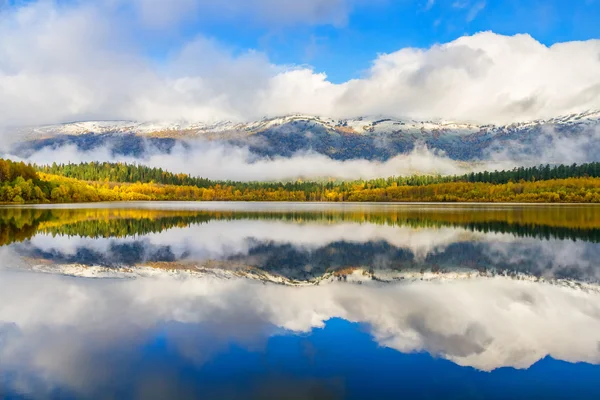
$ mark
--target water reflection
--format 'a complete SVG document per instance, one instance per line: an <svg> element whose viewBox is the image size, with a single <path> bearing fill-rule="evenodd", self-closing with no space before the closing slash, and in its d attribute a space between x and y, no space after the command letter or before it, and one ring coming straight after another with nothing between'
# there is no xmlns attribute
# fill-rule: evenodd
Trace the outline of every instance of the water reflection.
<svg viewBox="0 0 600 400"><path fill-rule="evenodd" d="M283 347L280 355L290 362L305 362L317 352L345 352L345 358L375 356L364 348L372 340L379 346L403 353L425 352L458 365L489 371L504 367L527 368L548 356L560 361L600 363L600 297L599 293L525 281L516 281L503 277L446 282L417 281L383 286L373 283L356 286L341 282L298 288L276 285L265 285L244 279L225 280L208 278L190 279L86 280L49 275L4 272L0 284L0 319L3 323L0 350L1 370L6 374L21 374L13 382L23 385L22 390L47 392L60 388L79 396L94 396L107 387L117 391L125 387L150 385L154 376L170 371L174 376L161 376L170 390L176 390L178 377L168 364L161 365L159 360L152 360L138 382L129 382L129 375L156 346L178 362L218 375L213 360L221 354L245 350L243 355L232 356L231 363L248 362L242 369L246 374L262 364L261 357L272 357L270 346L274 337L313 332L336 319L362 324L362 329L346 324L338 328L351 335L366 329L367 337L355 348L327 341L293 356ZM342 374L345 362L341 359L329 367ZM309 378L323 380L318 364ZM353 368L364 370L375 367L353 364ZM327 335L337 335L335 328L326 327Z"/></svg>
<svg viewBox="0 0 600 400"><path fill-rule="evenodd" d="M99 208L0 208L1 245L0 292L0 397L51 398L346 398L444 398L532 398L599 398L600 388L596 382L600 357L600 275L598 271L600 215L599 207L499 207L377 206L211 205L212 209L174 204L107 206ZM134 279L85 279L81 277Z"/></svg>
<svg viewBox="0 0 600 400"><path fill-rule="evenodd" d="M3 233L0 244L8 244L14 241L21 241L38 232L44 232L62 235L76 235L90 237L122 237L160 232L175 227L181 227L216 220L272 220L299 223L307 222L334 223L365 223L390 226L408 226L414 228L459 227L473 231L484 232L510 233L521 237L550 238L592 241L600 241L600 207L588 205L546 206L539 205L473 206L390 205L332 204L309 204L275 205L255 203L244 204L210 203L133 203L129 204L107 203L88 208L84 205L74 208L56 207L0 207L0 223Z"/></svg>
<svg viewBox="0 0 600 400"><path fill-rule="evenodd" d="M600 279L597 263L600 253L597 237L600 228L600 208L592 206L568 207L490 207L486 208L386 207L371 206L353 209L327 207L313 210L214 210L130 208L74 209L0 209L6 253L20 258L20 265L42 271L94 276L148 274L148 268L158 271L183 271L202 274L226 271L231 273L291 284L320 282L324 279L355 279L359 270L366 278L384 281L428 276L433 277L456 272L489 276L498 274L594 283Z"/></svg>

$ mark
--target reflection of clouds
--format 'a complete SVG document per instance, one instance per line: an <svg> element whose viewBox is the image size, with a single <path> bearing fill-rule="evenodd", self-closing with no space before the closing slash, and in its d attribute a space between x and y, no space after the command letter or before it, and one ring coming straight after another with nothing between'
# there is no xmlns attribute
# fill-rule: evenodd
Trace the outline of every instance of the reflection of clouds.
<svg viewBox="0 0 600 400"><path fill-rule="evenodd" d="M337 283L301 288L262 284L242 279L220 280L212 278L194 279L144 279L123 281L78 279L36 274L2 272L0 285L0 369L34 372L48 384L55 382L82 393L93 385L106 385L139 362L136 346L141 346L160 326L172 326L160 330L181 356L202 364L229 341L259 348L266 338L283 329L299 332L307 332L334 317L368 324L375 340L381 345L404 352L427 351L461 365L488 371L503 366L526 368L547 355L571 362L600 363L600 294L551 285L501 278L440 282L413 282L380 286L370 284L356 285ZM185 329L191 329L192 334L185 334Z"/></svg>
<svg viewBox="0 0 600 400"><path fill-rule="evenodd" d="M343 223L335 224L242 220L238 221L215 221L137 237L121 238L94 238L58 236L38 234L28 242L11 246L20 254L31 255L41 250L58 262L91 264L102 261L107 265L136 264L153 261L176 261L234 260L240 264L261 267L270 256L277 265L277 272L296 279L304 279L301 270L312 276L321 274L322 270L309 263L316 262L323 268L334 262L336 266L357 265L335 255L315 252L334 243L356 244L352 259L361 265L379 270L396 268L402 265L402 261L394 250L399 249L411 251L406 257L425 269L439 264L452 267L491 268L521 272L547 278L563 278L585 281L600 281L600 270L596 261L600 259L600 244L571 240L520 238L510 234L474 232L460 228L413 228L406 226L397 227L372 224ZM375 243L386 243L394 247L389 249L360 246ZM292 258L299 262L303 256L307 265L288 265ZM13 265L15 257L4 265ZM263 245L282 247L261 247Z"/></svg>
<svg viewBox="0 0 600 400"><path fill-rule="evenodd" d="M325 246L331 243L343 241L353 243L384 241L399 248L409 249L417 258L422 259L432 252L441 250L450 243L482 237L485 235L464 229L450 228L421 228L399 227L371 224L340 223L331 225L314 223L299 224L280 221L211 221L209 223L144 235L143 240L153 247L168 246L178 259L185 254L189 257L200 259L214 258L218 259L237 254L247 254L252 245L258 242L285 244L289 243L298 247L312 249ZM81 248L87 248L99 252L108 252L111 245L131 243L137 240L133 238L88 238L76 236L69 237L38 234L30 240L31 245L46 252L58 252L68 255L73 255Z"/></svg>
<svg viewBox="0 0 600 400"><path fill-rule="evenodd" d="M179 285L174 281L162 281L168 286L162 287L159 281L139 282L133 286L115 281L78 280L59 278L45 279L43 275L0 272L0 300L0 377L5 370L30 371L39 376L34 385L50 388L53 383L65 384L73 390L82 392L109 389L114 381L129 375L141 358L139 347L152 338L161 323L175 322L192 323L215 322L194 330L194 335L182 335L175 328L166 332L182 356L193 357L194 362L204 362L224 345L217 340L228 337L243 344L252 345L269 334L260 332L270 327L255 313L247 314L240 298L227 294L238 290L240 285L212 288L209 280L200 285ZM182 289L181 297L167 292ZM144 389L148 382L140 382L140 391ZM215 318L222 312L226 312L226 318ZM223 304L223 298L231 298L230 302ZM28 376L22 372L24 382ZM239 330L240 323L245 329ZM31 382L27 381L30 390Z"/></svg>
<svg viewBox="0 0 600 400"><path fill-rule="evenodd" d="M527 267L531 273L548 278L566 278L590 281L600 281L600 244L580 241L562 240L553 239L549 240L538 240L530 238L525 238L520 240L508 241L490 241L488 245L482 247L483 253L489 258L493 265L502 265L510 268Z"/></svg>
<svg viewBox="0 0 600 400"><path fill-rule="evenodd" d="M600 362L600 355L595 347L600 335L596 331L600 323L598 296L540 284L509 281L497 279L410 285L400 293L395 293L380 303L384 311L377 312L378 316L371 317L366 313L351 316L358 319L364 318L373 324L373 334L381 344L402 351L427 350L449 359L460 365L469 366L484 370L490 370L504 366L525 368L547 355L570 362L581 361L596 363ZM368 305L362 311L378 306L374 299L364 298Z"/></svg>
<svg viewBox="0 0 600 400"><path fill-rule="evenodd" d="M79 249L84 247L93 251L102 252L106 252L109 250L111 243L126 242L131 243L135 240L131 239L119 240L120 239L99 238L86 238L78 236L55 235L39 233L32 237L29 241L30 245L39 250L48 253L58 252L58 253L66 255L75 255Z"/></svg>

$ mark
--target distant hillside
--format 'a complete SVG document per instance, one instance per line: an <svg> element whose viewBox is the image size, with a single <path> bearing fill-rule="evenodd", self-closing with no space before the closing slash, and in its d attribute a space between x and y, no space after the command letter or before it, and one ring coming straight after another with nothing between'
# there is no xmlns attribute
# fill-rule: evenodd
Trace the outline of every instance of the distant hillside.
<svg viewBox="0 0 600 400"><path fill-rule="evenodd" d="M178 142L185 146L191 139L199 139L249 147L252 152L260 156L289 156L302 151L313 151L338 160L358 159L383 160L411 151L416 144L425 144L428 148L443 151L452 159L466 161L484 159L492 153L504 151L508 148L515 149L523 156L542 156L548 148L565 146L564 142L586 144L582 147L586 153L578 155L578 161L600 161L600 140L593 140L600 136L600 111L590 111L551 119L503 125L480 125L465 123L404 120L385 118L360 118L343 120L297 115L245 123L221 122L209 124L203 123L146 123L127 121L105 121L79 122L23 129L17 132L24 140L16 145L12 152L20 156L27 156L37 150L73 144L82 150L90 150L107 145L115 154L142 157L150 151L169 153Z"/></svg>

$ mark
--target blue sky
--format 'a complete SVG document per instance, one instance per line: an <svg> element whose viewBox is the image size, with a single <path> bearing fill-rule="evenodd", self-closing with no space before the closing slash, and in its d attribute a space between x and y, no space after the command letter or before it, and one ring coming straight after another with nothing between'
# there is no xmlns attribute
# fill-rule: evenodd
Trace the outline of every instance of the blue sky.
<svg viewBox="0 0 600 400"><path fill-rule="evenodd" d="M600 109L600 0L415 0L167 0L0 0L0 125L40 124L93 119L175 120L200 121L245 120L299 113L341 118L369 115L485 123L507 123Z"/></svg>
<svg viewBox="0 0 600 400"><path fill-rule="evenodd" d="M527 33L543 44L550 45L559 42L600 38L600 0L457 0L414 1L404 0L374 0L349 3L346 14L337 20L308 23L297 22L289 25L279 26L249 19L223 20L219 18L209 20L192 17L178 26L177 33L160 43L154 40L146 44L148 53L160 57L183 41L199 34L216 39L236 52L242 52L253 49L266 53L271 61L278 64L309 64L317 71L325 72L332 82L339 83L354 78L359 78L379 53L390 53L405 47L428 47L437 43L449 42L459 37L483 31L492 31L499 34L508 35Z"/></svg>

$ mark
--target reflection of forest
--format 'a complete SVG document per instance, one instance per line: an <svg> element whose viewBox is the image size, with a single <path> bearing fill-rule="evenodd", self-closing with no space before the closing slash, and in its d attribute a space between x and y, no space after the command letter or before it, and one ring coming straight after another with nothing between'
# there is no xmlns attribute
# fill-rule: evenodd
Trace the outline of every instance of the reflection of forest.
<svg viewBox="0 0 600 400"><path fill-rule="evenodd" d="M1 208L0 213L0 246L28 239L38 233L48 233L54 235L78 236L94 238L107 237L127 237L159 232L175 227L185 227L191 224L205 222L209 220L208 216L192 211L171 211L128 209L38 209L13 208Z"/></svg>
<svg viewBox="0 0 600 400"><path fill-rule="evenodd" d="M224 211L156 209L62 209L0 208L1 244L25 241L38 233L56 236L78 236L89 239L110 238L129 238L124 241L110 241L99 247L81 242L74 251L62 252L59 246L52 251L26 243L15 246L20 255L35 260L45 260L54 264L75 264L111 267L130 267L144 265L169 269L220 268L240 270L256 269L272 275L299 281L310 281L331 273L342 276L356 268L368 271L376 279L380 271L451 271L457 268L486 272L503 271L520 272L528 275L561 277L585 281L598 279L591 262L600 255L596 243L600 242L600 207L589 206L511 207L468 208L452 207L360 207L348 209L330 209L315 211ZM541 260L538 247L546 241L516 241L503 243L504 256L484 240L474 242L467 238L449 242L436 250L418 256L409 248L380 239L362 242L337 240L314 247L295 246L293 237L276 242L253 240L246 251L225 253L216 259L196 253L192 247L176 250L170 245L152 243L143 235L215 221L231 221L235 220L255 221L259 220L280 221L296 224L330 225L340 223L373 224L431 230L434 236L437 228L450 227L485 233L505 233L538 239L562 239L560 246L567 248L571 240L581 240L579 247L581 260L568 256L557 270L551 259ZM517 259L509 257L519 252Z"/></svg>
<svg viewBox="0 0 600 400"><path fill-rule="evenodd" d="M508 233L523 237L567 239L600 242L600 206L515 206L462 208L454 206L404 207L390 207L364 206L356 209L330 209L315 211L231 211L136 209L113 209L109 208L87 209L0 208L0 246L25 240L38 233L72 236L76 235L89 238L130 237L160 232L168 229L193 225L215 220L262 220L285 221L293 223L365 223L416 228L458 227L479 232L489 232Z"/></svg>

